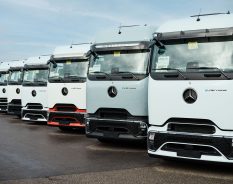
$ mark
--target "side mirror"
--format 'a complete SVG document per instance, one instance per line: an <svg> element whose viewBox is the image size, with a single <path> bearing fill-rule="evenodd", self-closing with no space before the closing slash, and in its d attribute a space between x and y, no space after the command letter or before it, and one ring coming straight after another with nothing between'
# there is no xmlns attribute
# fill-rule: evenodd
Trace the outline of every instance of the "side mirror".
<svg viewBox="0 0 233 184"><path fill-rule="evenodd" d="M88 58L92 55L92 51L90 49L86 54L87 59Z"/></svg>
<svg viewBox="0 0 233 184"><path fill-rule="evenodd" d="M51 63L54 65L51 67L56 68L57 68L57 64L54 60L50 60L50 64Z"/></svg>
<svg viewBox="0 0 233 184"><path fill-rule="evenodd" d="M165 53L166 51L166 50L165 46L161 46L160 48L159 46L158 53L160 55L161 55Z"/></svg>
<svg viewBox="0 0 233 184"><path fill-rule="evenodd" d="M53 67L54 69L57 68L57 63L53 63Z"/></svg>

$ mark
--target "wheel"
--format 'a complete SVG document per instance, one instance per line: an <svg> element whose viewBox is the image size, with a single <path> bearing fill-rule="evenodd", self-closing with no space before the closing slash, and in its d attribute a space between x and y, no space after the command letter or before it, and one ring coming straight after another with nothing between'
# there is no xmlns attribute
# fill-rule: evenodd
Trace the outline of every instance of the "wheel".
<svg viewBox="0 0 233 184"><path fill-rule="evenodd" d="M73 129L71 127L59 126L58 128L62 131L71 131Z"/></svg>

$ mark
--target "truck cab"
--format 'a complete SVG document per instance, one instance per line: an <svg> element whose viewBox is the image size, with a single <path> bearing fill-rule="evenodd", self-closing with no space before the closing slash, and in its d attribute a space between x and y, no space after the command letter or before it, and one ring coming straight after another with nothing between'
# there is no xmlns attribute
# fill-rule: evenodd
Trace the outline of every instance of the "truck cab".
<svg viewBox="0 0 233 184"><path fill-rule="evenodd" d="M48 124L50 126L59 127L61 131L65 131L80 128L84 128L85 124L84 117L86 113L86 79L88 64L88 59L85 54L90 50L90 44L76 44L74 45L62 46L56 48L51 58L50 63L50 69L48 81L48 105L49 109Z"/></svg>
<svg viewBox="0 0 233 184"><path fill-rule="evenodd" d="M1 62L0 65L0 112L7 112L7 108L8 100L7 95L8 91L7 89L9 73L10 66L10 62Z"/></svg>
<svg viewBox="0 0 233 184"><path fill-rule="evenodd" d="M22 85L23 86L22 91L22 114L21 116L23 121L28 121L47 122L48 103L47 90L48 76L49 68L48 61L50 60L50 56L38 56L36 57L31 57L27 59L27 64L24 65L24 75Z"/></svg>
<svg viewBox="0 0 233 184"><path fill-rule="evenodd" d="M158 28L157 33L154 38L154 46L149 81L148 97L149 111L149 120L150 126L148 134L148 152L151 157L169 157L183 159L220 162L233 163L233 126L232 122L233 116L231 106L233 102L233 16L230 14L214 14L209 16L196 16L180 20L176 20L168 22Z"/></svg>
<svg viewBox="0 0 233 184"><path fill-rule="evenodd" d="M7 86L8 91L7 96L8 94L8 104L7 113L13 115L17 115L15 116L21 117L21 110L22 106L21 97L22 84L23 78L23 68L26 61L27 60L21 60L17 61L12 61L11 66L9 70L9 74L8 87Z"/></svg>
<svg viewBox="0 0 233 184"><path fill-rule="evenodd" d="M116 140L129 140L144 141L147 135L148 119L147 96L148 79L150 51L150 40L152 37L152 27L148 26L128 26L118 31L110 31L102 37L100 35L96 42L96 43L91 46L91 55L88 73L87 84L87 106L86 129L86 135L90 138L96 138L100 141L103 142L115 139Z"/></svg>

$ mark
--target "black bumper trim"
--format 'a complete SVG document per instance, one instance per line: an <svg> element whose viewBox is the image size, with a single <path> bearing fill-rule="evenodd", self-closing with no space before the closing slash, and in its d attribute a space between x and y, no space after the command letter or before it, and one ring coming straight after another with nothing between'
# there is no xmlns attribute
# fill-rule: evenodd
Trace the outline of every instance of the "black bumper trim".
<svg viewBox="0 0 233 184"><path fill-rule="evenodd" d="M22 106L21 105L9 104L8 105L8 109L7 113L10 114L14 115L21 116L21 112Z"/></svg>
<svg viewBox="0 0 233 184"><path fill-rule="evenodd" d="M125 120L118 121L113 119L111 120L107 120L87 119L88 123L88 125L86 125L86 136L92 138L107 138L114 139L133 140L146 140L147 134L147 126L143 131L140 127L140 122L144 122L141 120L134 120L139 122L133 122L131 119L129 123Z"/></svg>
<svg viewBox="0 0 233 184"><path fill-rule="evenodd" d="M22 118L30 118L30 120L35 121L41 118L38 117L43 116L47 121L47 111L45 110L38 110L26 109L22 109ZM26 115L26 114L30 114L31 115Z"/></svg>

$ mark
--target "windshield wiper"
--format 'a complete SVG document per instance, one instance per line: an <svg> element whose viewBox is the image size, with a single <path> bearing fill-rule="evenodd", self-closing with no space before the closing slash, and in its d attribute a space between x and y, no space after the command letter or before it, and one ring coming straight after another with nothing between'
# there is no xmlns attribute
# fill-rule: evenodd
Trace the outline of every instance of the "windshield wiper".
<svg viewBox="0 0 233 184"><path fill-rule="evenodd" d="M22 82L20 81L9 81L10 84L20 84Z"/></svg>
<svg viewBox="0 0 233 184"><path fill-rule="evenodd" d="M73 81L82 81L86 79L85 77L78 76L74 75L71 75L67 76L63 79L69 79Z"/></svg>
<svg viewBox="0 0 233 184"><path fill-rule="evenodd" d="M226 75L222 70L217 67L191 67L193 68L189 68L187 69L196 70L194 69L199 70L216 70L220 72L226 79L231 80L231 78Z"/></svg>
<svg viewBox="0 0 233 184"><path fill-rule="evenodd" d="M58 76L52 76L54 77L49 77L50 80L57 81L62 81L64 79L62 77Z"/></svg>
<svg viewBox="0 0 233 184"><path fill-rule="evenodd" d="M32 85L34 83L31 81L24 80L23 82L24 86L25 84L28 85Z"/></svg>
<svg viewBox="0 0 233 184"><path fill-rule="evenodd" d="M103 74L109 78L110 80L111 78L111 76L107 73L98 71L94 71L96 72L92 72L88 74Z"/></svg>
<svg viewBox="0 0 233 184"><path fill-rule="evenodd" d="M155 71L156 70L164 70L173 71L171 70L176 71L185 79L187 79L187 77L183 75L181 71L179 69L175 68L161 68L157 69L153 68L155 69L151 69Z"/></svg>
<svg viewBox="0 0 233 184"><path fill-rule="evenodd" d="M34 82L42 83L46 83L48 81L44 80L35 80Z"/></svg>
<svg viewBox="0 0 233 184"><path fill-rule="evenodd" d="M125 71L126 72L122 71L118 71L120 72L115 72L112 74L128 74L132 75L133 78L137 80L139 80L137 76L136 77L134 73Z"/></svg>

